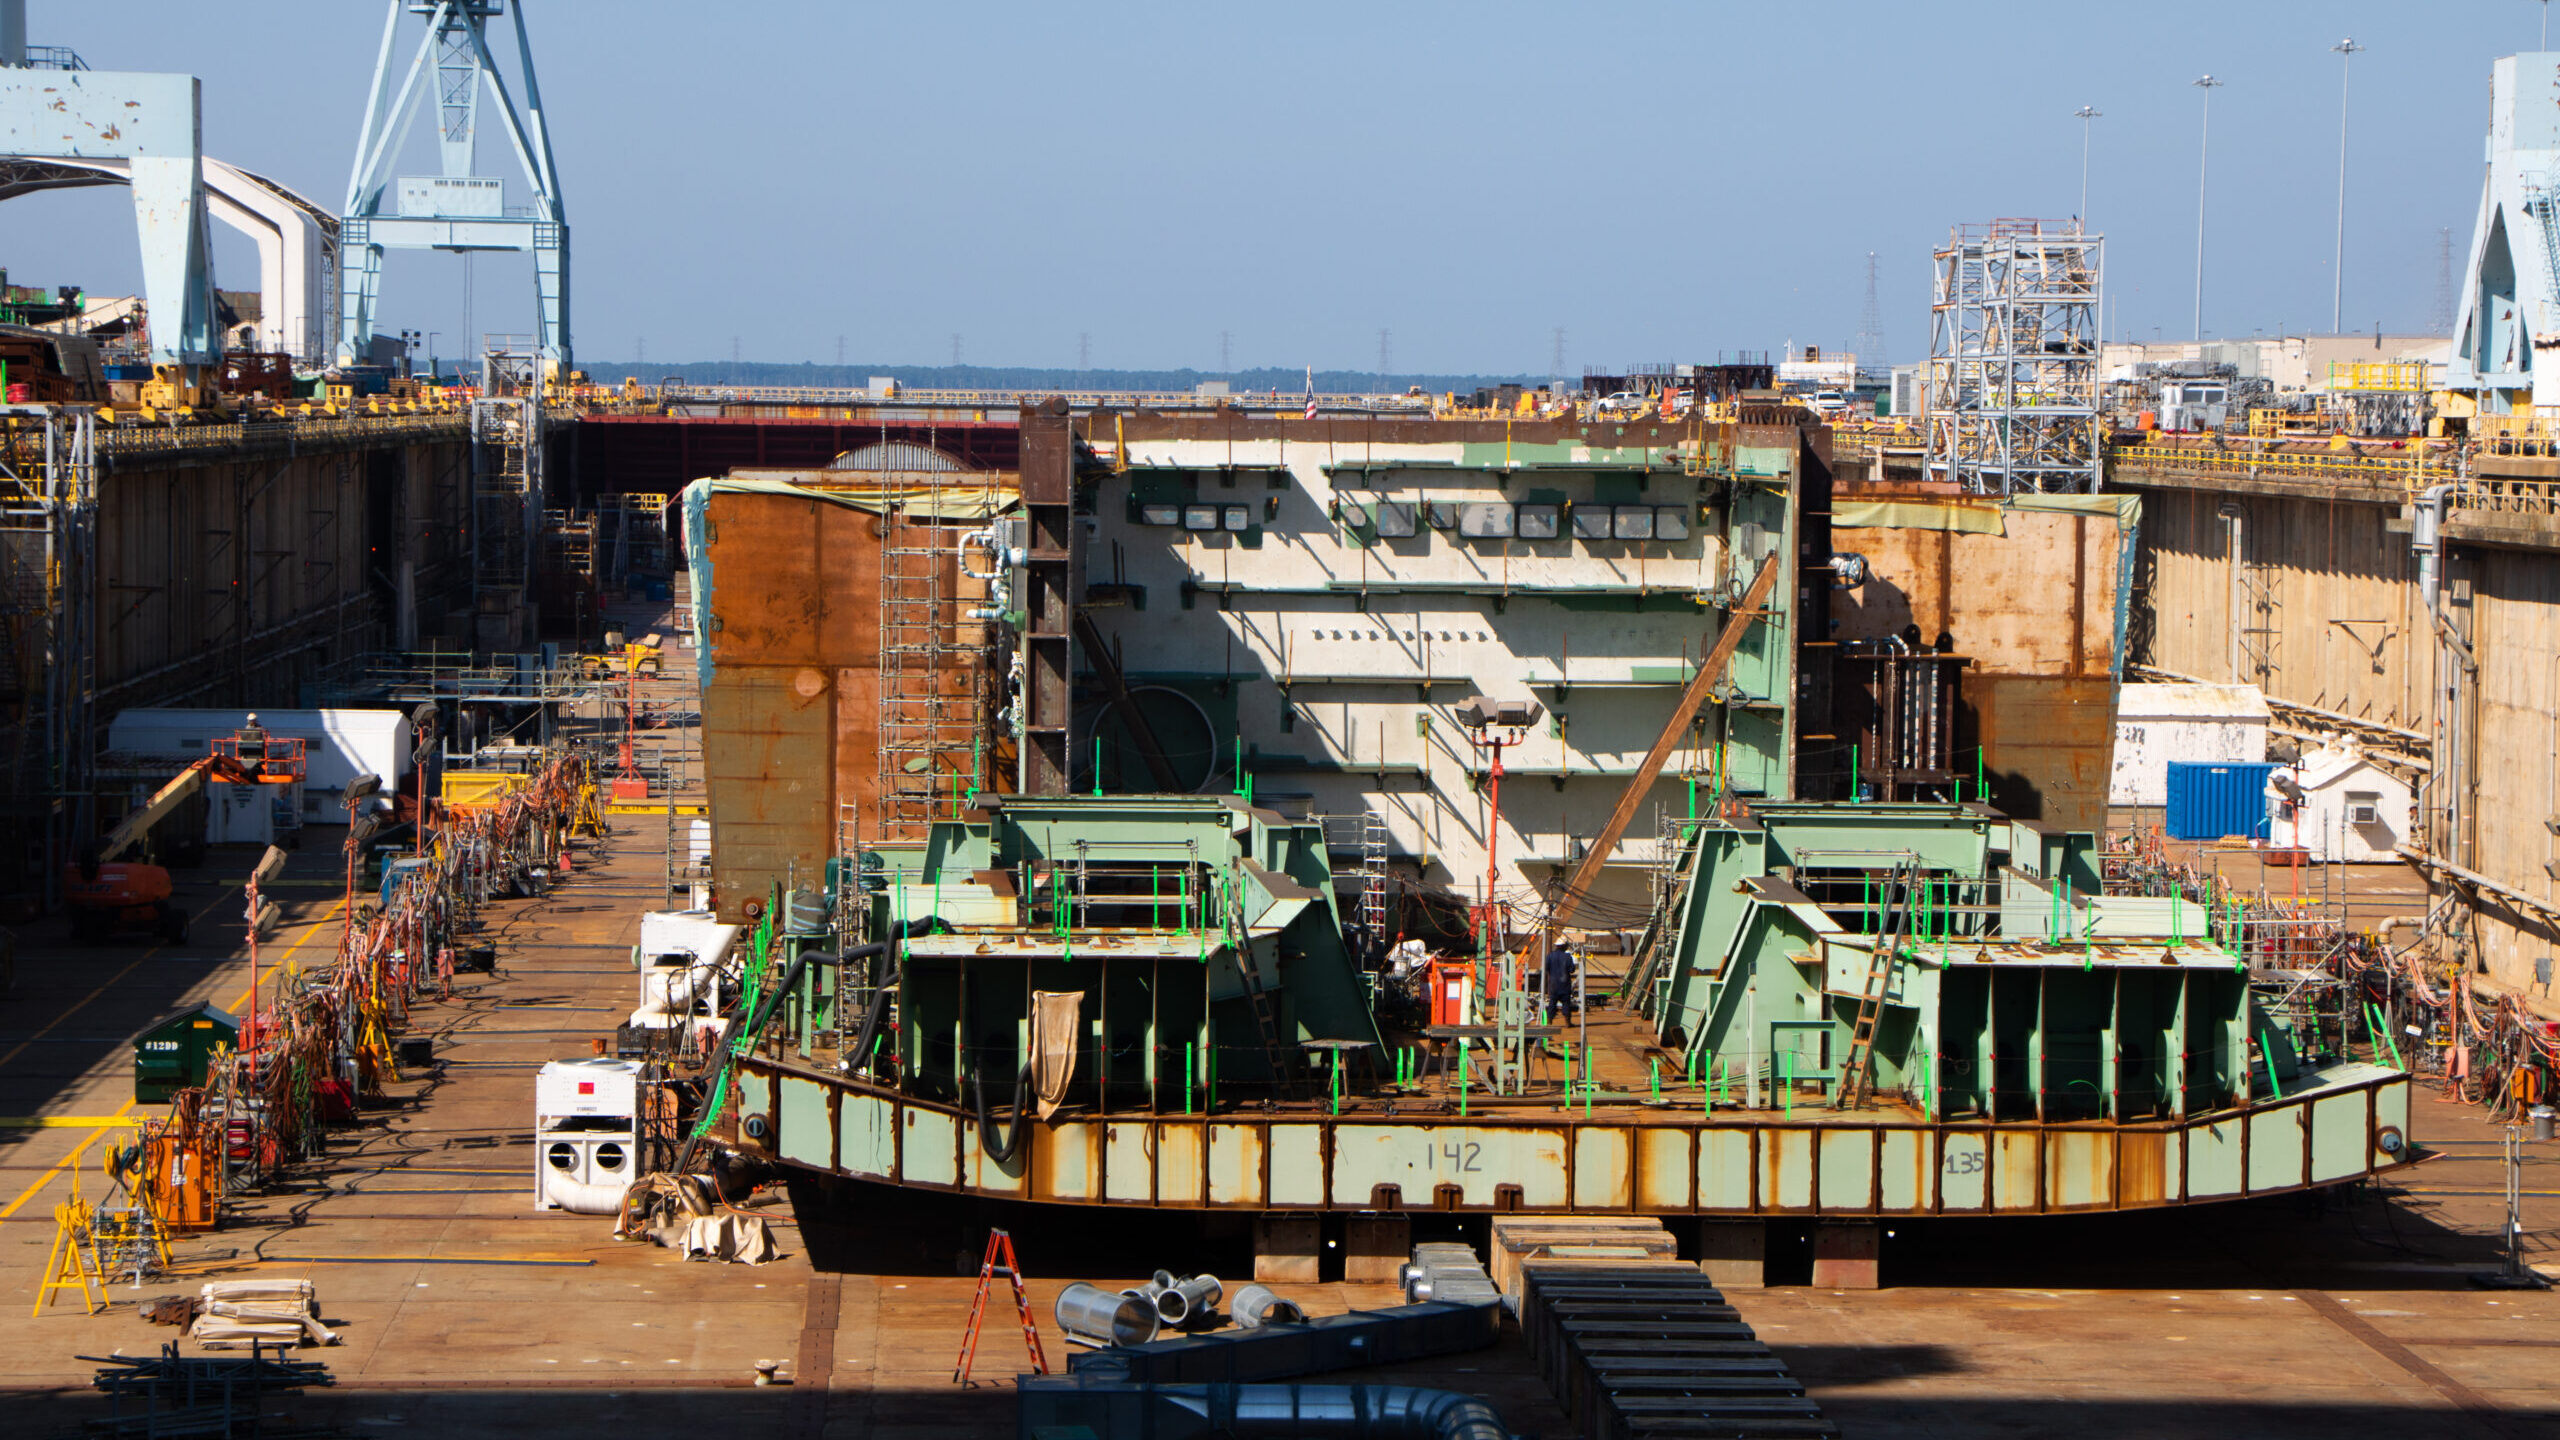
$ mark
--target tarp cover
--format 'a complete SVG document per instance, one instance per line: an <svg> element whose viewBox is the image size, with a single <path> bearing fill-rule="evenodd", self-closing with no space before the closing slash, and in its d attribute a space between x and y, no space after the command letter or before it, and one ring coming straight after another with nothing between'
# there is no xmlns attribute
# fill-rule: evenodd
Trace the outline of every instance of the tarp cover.
<svg viewBox="0 0 2560 1440"><path fill-rule="evenodd" d="M1076 1064L1081 1008L1085 992L1033 992L1030 1041L1038 1118L1046 1122L1064 1099Z"/></svg>

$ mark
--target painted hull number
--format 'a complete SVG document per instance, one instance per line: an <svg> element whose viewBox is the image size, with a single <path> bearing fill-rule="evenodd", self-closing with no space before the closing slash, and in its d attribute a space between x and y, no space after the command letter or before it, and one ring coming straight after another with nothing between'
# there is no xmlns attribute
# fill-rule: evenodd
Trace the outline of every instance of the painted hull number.
<svg viewBox="0 0 2560 1440"><path fill-rule="evenodd" d="M1451 1142L1439 1146L1436 1152L1426 1148L1427 1167L1435 1172L1445 1170L1450 1173L1475 1173L1479 1171L1480 1144L1476 1142Z"/></svg>

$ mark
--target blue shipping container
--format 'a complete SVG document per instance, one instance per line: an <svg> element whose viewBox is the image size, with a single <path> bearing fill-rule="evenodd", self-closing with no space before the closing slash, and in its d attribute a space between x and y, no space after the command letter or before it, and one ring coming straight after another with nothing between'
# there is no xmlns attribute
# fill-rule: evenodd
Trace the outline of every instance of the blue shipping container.
<svg viewBox="0 0 2560 1440"><path fill-rule="evenodd" d="M2276 764L2255 762L2171 762L2166 765L2166 830L2168 837L2183 840L2214 840L2235 835L2264 841L2271 833L2264 789Z"/></svg>

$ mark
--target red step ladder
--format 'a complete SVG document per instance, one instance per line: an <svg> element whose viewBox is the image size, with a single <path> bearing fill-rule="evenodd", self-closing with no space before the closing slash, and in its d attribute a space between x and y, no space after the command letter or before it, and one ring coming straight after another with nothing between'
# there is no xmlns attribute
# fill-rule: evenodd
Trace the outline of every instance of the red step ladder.
<svg viewBox="0 0 2560 1440"><path fill-rule="evenodd" d="M1035 1374L1050 1374L1008 1231L991 1228L981 1272L953 1378L955 1384L968 1385L992 1281L1000 1275L1009 1281Z"/></svg>

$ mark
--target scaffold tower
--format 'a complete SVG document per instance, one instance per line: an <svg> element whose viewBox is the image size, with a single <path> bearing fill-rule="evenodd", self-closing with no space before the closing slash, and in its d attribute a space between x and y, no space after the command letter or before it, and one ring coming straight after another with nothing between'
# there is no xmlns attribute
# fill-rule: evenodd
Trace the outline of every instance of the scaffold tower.
<svg viewBox="0 0 2560 1440"><path fill-rule="evenodd" d="M2077 221L2003 219L1984 226L1959 226L1935 256L1928 411L1928 472L1932 481L1953 482L1968 494L2089 493L2099 489L2102 456L2097 409L2102 236L2084 232Z"/></svg>
<svg viewBox="0 0 2560 1440"><path fill-rule="evenodd" d="M25 842L25 851L10 862L34 864L47 905L58 899L59 872L78 842L92 834L96 740L96 484L94 414L83 406L5 406L14 422L0 441L0 649L8 659L0 678L0 831Z"/></svg>

